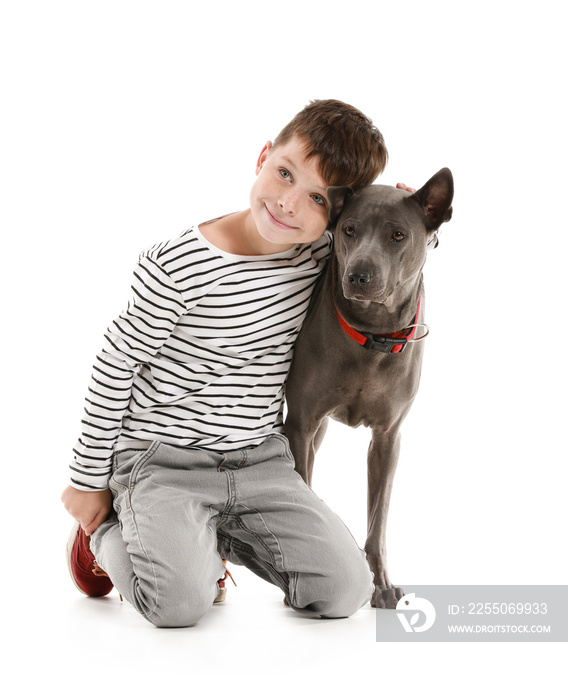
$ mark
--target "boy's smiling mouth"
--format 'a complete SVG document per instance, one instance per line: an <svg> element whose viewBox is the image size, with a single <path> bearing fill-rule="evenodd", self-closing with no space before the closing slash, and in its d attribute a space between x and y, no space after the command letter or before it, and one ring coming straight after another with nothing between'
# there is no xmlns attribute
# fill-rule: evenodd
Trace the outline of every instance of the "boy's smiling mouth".
<svg viewBox="0 0 568 700"><path fill-rule="evenodd" d="M272 213L265 204L264 205L270 220L278 227L287 230L293 230L299 228L299 227L289 225L279 219L274 215Z"/></svg>

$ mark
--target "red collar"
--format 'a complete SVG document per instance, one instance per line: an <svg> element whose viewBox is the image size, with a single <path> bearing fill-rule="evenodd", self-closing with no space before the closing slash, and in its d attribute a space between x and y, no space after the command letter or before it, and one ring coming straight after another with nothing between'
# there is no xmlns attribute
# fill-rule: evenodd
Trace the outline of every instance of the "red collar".
<svg viewBox="0 0 568 700"><path fill-rule="evenodd" d="M407 344L414 337L418 323L418 319L420 308L421 296L418 302L418 306L414 321L410 326L396 333L384 335L376 335L369 333L357 331L348 324L342 317L336 307L336 311L341 325L345 333L366 349L371 349L386 353L398 353L403 352Z"/></svg>

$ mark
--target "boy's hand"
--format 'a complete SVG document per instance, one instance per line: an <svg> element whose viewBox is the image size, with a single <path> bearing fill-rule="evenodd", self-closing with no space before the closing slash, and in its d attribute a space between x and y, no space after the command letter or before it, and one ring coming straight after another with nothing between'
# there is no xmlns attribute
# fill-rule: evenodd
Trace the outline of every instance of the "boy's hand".
<svg viewBox="0 0 568 700"><path fill-rule="evenodd" d="M82 491L69 485L63 492L61 499L66 509L80 524L86 535L90 536L104 521L112 506L112 495L109 489L90 492Z"/></svg>
<svg viewBox="0 0 568 700"><path fill-rule="evenodd" d="M413 194L414 193L416 192L416 189L411 187L406 186L404 183L397 183L396 187L400 189L403 189Z"/></svg>

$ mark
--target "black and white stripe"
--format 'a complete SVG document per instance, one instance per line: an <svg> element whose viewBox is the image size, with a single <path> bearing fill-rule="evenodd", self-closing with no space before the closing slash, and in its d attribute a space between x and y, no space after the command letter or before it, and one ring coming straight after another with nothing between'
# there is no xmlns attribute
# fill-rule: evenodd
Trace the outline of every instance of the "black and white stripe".
<svg viewBox="0 0 568 700"><path fill-rule="evenodd" d="M117 438L157 440L180 446L193 446L221 451L258 445L270 434L282 431L283 384L290 365L293 345L308 307L311 291L330 251L331 237L327 233L317 241L274 256L235 256L215 249L194 226L175 240L156 245L143 253L134 272L131 299L127 309L109 326L103 351L97 356L87 397L82 436L75 447L71 483L84 491L106 488L111 467L112 451Z"/></svg>

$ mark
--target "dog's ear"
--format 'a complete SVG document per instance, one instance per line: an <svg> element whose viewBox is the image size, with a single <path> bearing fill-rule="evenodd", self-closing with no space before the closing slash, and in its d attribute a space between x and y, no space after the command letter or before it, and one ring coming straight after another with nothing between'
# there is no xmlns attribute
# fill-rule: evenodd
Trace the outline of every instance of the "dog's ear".
<svg viewBox="0 0 568 700"><path fill-rule="evenodd" d="M346 198L353 194L352 188L347 186L331 186L327 188L326 192L330 208L328 225L334 224L337 220L344 206Z"/></svg>
<svg viewBox="0 0 568 700"><path fill-rule="evenodd" d="M431 178L429 179L427 183L412 196L417 200L421 207L425 216L427 231L436 231L441 225L441 224L450 220L452 215L452 202L454 190L453 179L451 171L447 168L443 168Z"/></svg>

